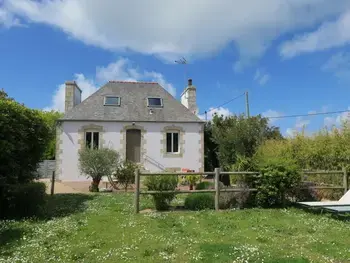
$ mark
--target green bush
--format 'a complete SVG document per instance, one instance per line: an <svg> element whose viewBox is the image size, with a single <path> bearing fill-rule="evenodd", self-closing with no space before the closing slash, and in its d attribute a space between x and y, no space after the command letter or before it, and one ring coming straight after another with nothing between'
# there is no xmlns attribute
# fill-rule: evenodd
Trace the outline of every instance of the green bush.
<svg viewBox="0 0 350 263"><path fill-rule="evenodd" d="M268 207L285 206L287 200L286 199L290 190L295 188L301 185L301 175L296 167L290 164L289 165L271 162L271 163L266 165L260 170L260 174L254 177L256 178L255 183L258 190L256 197L256 201L257 205L264 207Z"/></svg>
<svg viewBox="0 0 350 263"><path fill-rule="evenodd" d="M128 186L134 183L135 181L135 172L138 167L135 163L129 161L125 161L124 163L117 168L113 175L118 181L118 183L119 183L124 186L125 191L127 191Z"/></svg>
<svg viewBox="0 0 350 263"><path fill-rule="evenodd" d="M191 210L197 210L214 209L215 205L215 202L214 195L210 193L195 193L187 196L185 200L185 208Z"/></svg>
<svg viewBox="0 0 350 263"><path fill-rule="evenodd" d="M204 181L199 183L198 183L195 188L196 188L196 190L214 189L215 188L215 184L212 182Z"/></svg>
<svg viewBox="0 0 350 263"><path fill-rule="evenodd" d="M116 170L119 165L119 156L118 152L112 149L106 148L95 149L85 148L79 152L79 167L82 173L87 176L92 178L92 182L89 188L90 192L99 192L99 184L103 176L111 176L114 171Z"/></svg>
<svg viewBox="0 0 350 263"><path fill-rule="evenodd" d="M201 176L199 175L188 175L185 177L187 182L188 182L190 190L193 190L193 186L197 184L196 183L201 179Z"/></svg>
<svg viewBox="0 0 350 263"><path fill-rule="evenodd" d="M0 184L7 184L28 183L37 177L36 171L38 162L40 162L50 140L50 129L41 116L39 111L27 108L23 105L18 103L7 97L6 93L2 92L0 98L0 180Z"/></svg>
<svg viewBox="0 0 350 263"><path fill-rule="evenodd" d="M151 191L168 191L172 190L172 191L176 189L178 183L178 179L176 176L172 176L161 175L157 176L149 176L145 179L144 183L148 190ZM161 193L159 194L153 194L153 199L156 209L160 211L167 210L168 210L171 202L174 199L175 195L174 193Z"/></svg>
<svg viewBox="0 0 350 263"><path fill-rule="evenodd" d="M31 182L31 183L15 185L2 185L0 201L1 218L21 218L30 217L41 216L44 211L47 199L46 198L46 184L39 182Z"/></svg>

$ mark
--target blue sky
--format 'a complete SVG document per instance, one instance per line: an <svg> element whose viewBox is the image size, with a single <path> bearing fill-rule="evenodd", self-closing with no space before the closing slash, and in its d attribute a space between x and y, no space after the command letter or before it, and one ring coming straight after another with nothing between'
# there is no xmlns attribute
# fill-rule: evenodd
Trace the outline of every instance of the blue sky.
<svg viewBox="0 0 350 263"><path fill-rule="evenodd" d="M99 3L85 0L18 1L0 0L0 86L12 97L30 107L61 110L63 106L63 83L67 80L76 80L83 90L83 97L88 96L108 80L127 80L156 81L178 98L185 86L185 78L191 77L197 88L197 100L200 113L224 103L248 90L251 115L262 113L266 116L278 116L344 110L350 106L350 1L340 0L336 1L314 0L296 0L292 2L285 0L267 0L264 4L251 0L222 1L218 6L217 1L207 0L186 2L182 1L170 1L165 5L153 0L137 1L104 0ZM273 124L281 127L281 131L286 134L305 125L308 131L314 131L325 125L339 124L346 114L335 114L309 117L274 119ZM216 110L222 114L241 113L245 111L244 96ZM174 60L184 56L190 63L186 66L175 64Z"/></svg>

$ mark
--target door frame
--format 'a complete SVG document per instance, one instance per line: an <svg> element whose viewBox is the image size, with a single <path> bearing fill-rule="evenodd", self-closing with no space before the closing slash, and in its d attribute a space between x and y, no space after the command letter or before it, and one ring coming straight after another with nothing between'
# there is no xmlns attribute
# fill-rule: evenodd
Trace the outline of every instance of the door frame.
<svg viewBox="0 0 350 263"><path fill-rule="evenodd" d="M141 131L140 153L140 164L143 164L147 151L145 145L146 147L146 143L145 134L147 133L146 129L142 126L140 125L135 124L131 125L126 125L121 129L120 133L121 157L124 160L126 160L126 134L127 130L132 129L136 129Z"/></svg>
<svg viewBox="0 0 350 263"><path fill-rule="evenodd" d="M138 161L132 160L131 161L136 163L140 163L141 161L141 130L139 129L129 129L127 130L126 131L126 141L125 156L127 161L128 159L128 155L128 150L132 150L133 152L133 158L130 158L129 160L132 159L138 159ZM128 149L128 138L128 133L131 133L131 131L135 133L132 135L136 137L130 138L131 140L135 139L138 141L136 142L129 142L129 143L133 145L130 147L134 149ZM138 145L138 153L136 153L136 149L135 149ZM138 158L134 158L137 156L138 154Z"/></svg>

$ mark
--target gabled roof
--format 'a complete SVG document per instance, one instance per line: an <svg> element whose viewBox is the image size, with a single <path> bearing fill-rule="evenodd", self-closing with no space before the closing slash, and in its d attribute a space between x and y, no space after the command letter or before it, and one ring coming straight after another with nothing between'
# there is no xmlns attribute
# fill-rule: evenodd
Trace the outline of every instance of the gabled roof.
<svg viewBox="0 0 350 263"><path fill-rule="evenodd" d="M66 113L61 120L78 120L83 121L87 120L94 121L123 121L156 122L204 122L185 107L161 86L157 83L151 82L132 82L110 81L85 100ZM147 105L147 97L159 97L163 99L163 108L152 108L152 114L150 114L150 109ZM105 96L116 96L121 98L121 106L104 106L104 100Z"/></svg>

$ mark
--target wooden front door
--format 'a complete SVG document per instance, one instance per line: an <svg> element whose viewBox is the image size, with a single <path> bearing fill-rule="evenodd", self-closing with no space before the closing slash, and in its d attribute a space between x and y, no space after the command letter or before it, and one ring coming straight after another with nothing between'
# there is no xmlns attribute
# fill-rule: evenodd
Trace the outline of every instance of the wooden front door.
<svg viewBox="0 0 350 263"><path fill-rule="evenodd" d="M140 162L141 152L141 131L137 129L130 129L126 131L126 158L129 162L130 161L138 163Z"/></svg>

